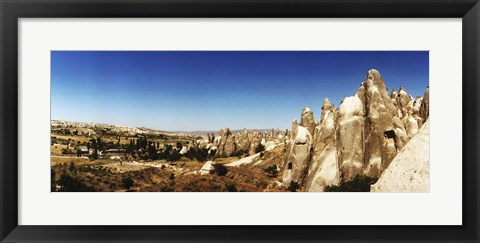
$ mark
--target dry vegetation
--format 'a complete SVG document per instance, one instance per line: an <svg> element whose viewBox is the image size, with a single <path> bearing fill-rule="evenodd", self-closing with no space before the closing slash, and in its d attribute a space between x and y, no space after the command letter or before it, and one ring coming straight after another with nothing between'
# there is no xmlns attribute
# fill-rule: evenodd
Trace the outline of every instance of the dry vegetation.
<svg viewBox="0 0 480 243"><path fill-rule="evenodd" d="M226 175L219 175L214 173L203 175L196 173L204 164L196 161L185 161L172 164L164 161L142 162L144 163L120 162L114 162L107 160L86 161L81 159L68 159L52 158L52 170L54 185L54 190L65 191L74 191L79 188L84 188L82 185L77 188L60 188L60 182L62 175L67 175L80 184L91 187L91 191L109 192L128 191L157 192L236 192L286 191L284 189L276 188L276 183L281 176L272 177L264 170L271 164L273 164L272 159L266 159L264 164L254 166L226 167L227 171ZM128 180L132 181L132 185L128 185Z"/></svg>
<svg viewBox="0 0 480 243"><path fill-rule="evenodd" d="M248 192L283 191L287 189L277 186L280 180L284 154L283 146L272 151L261 153L260 160L249 164L238 166L223 166L245 157L247 155L227 157L218 155L205 157L200 150L195 154L179 156L178 151L182 148L179 144L188 145L195 136L163 135L152 136L147 134L143 136L108 133L100 136L103 131L94 131L90 129L63 129L52 130L51 157L51 191L121 192ZM203 165L209 160L214 162L215 170L203 175L199 172ZM122 149L112 153L107 151L113 149ZM152 158L152 146L155 146L155 152ZM104 155L92 153L93 148L95 153L102 151ZM82 147L89 151L81 152Z"/></svg>

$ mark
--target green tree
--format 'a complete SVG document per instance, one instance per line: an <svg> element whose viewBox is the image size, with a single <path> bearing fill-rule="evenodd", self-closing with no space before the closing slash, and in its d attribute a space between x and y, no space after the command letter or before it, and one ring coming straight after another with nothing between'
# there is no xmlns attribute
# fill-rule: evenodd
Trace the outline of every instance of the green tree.
<svg viewBox="0 0 480 243"><path fill-rule="evenodd" d="M81 157L81 149L77 149L76 151L76 155L77 157Z"/></svg>
<svg viewBox="0 0 480 243"><path fill-rule="evenodd" d="M74 172L76 171L75 163L72 161L71 160L69 167L69 171L73 173Z"/></svg>
<svg viewBox="0 0 480 243"><path fill-rule="evenodd" d="M89 154L89 158L95 160L99 158L99 155L97 149L94 149L94 151L90 156Z"/></svg>
<svg viewBox="0 0 480 243"><path fill-rule="evenodd" d="M200 149L198 149L195 154L195 159L200 162L203 162L207 160L208 158L208 149L204 148Z"/></svg>
<svg viewBox="0 0 480 243"><path fill-rule="evenodd" d="M207 156L210 158L214 158L216 155L216 150L212 150L214 149L210 150L210 154Z"/></svg>
<svg viewBox="0 0 480 243"><path fill-rule="evenodd" d="M179 153L179 151L175 150L171 150L169 154L168 153L167 158L166 160L170 162L172 162L180 160L181 156Z"/></svg>
<svg viewBox="0 0 480 243"><path fill-rule="evenodd" d="M265 150L265 146L260 143L261 144L257 144L259 145L255 148L255 153L259 153Z"/></svg>
<svg viewBox="0 0 480 243"><path fill-rule="evenodd" d="M182 149L183 146L181 142L177 142L176 144L176 148L178 149Z"/></svg>
<svg viewBox="0 0 480 243"><path fill-rule="evenodd" d="M267 176L274 178L278 176L278 172L277 167L276 165L272 165L264 169L264 172L267 173Z"/></svg>
<svg viewBox="0 0 480 243"><path fill-rule="evenodd" d="M184 154L184 157L189 158L187 159L193 160L195 157L196 151L193 147L191 148L187 151L188 152Z"/></svg>
<svg viewBox="0 0 480 243"><path fill-rule="evenodd" d="M94 192L95 190L92 186L88 186L80 180L77 179L67 174L62 174L58 182L60 186L61 189L58 191L69 192Z"/></svg>
<svg viewBox="0 0 480 243"><path fill-rule="evenodd" d="M134 182L130 177L125 177L127 178L123 178L122 181L122 186L127 190L128 190L133 186Z"/></svg>
<svg viewBox="0 0 480 243"><path fill-rule="evenodd" d="M240 157L244 155L247 155L248 153L248 151L244 150L238 150L234 152L233 152L228 156L231 157Z"/></svg>
<svg viewBox="0 0 480 243"><path fill-rule="evenodd" d="M213 165L214 169L210 171L210 174L216 174L220 176L224 176L228 173L228 169L223 165L218 163L214 164Z"/></svg>
<svg viewBox="0 0 480 243"><path fill-rule="evenodd" d="M148 154L150 159L154 160L158 159L158 156L157 151L155 147L156 146L152 146L152 145L148 147Z"/></svg>
<svg viewBox="0 0 480 243"><path fill-rule="evenodd" d="M55 137L51 137L51 143L52 147L56 142L57 144L57 138Z"/></svg>

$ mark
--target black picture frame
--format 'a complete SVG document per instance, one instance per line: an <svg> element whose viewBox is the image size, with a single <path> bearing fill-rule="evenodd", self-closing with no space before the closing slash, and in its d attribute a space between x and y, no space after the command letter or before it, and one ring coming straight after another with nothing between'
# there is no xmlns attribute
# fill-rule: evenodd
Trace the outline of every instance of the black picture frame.
<svg viewBox="0 0 480 243"><path fill-rule="evenodd" d="M1 30L0 89L0 167L1 177L0 192L1 196L0 207L0 239L4 242L141 242L241 242L245 241L258 242L375 242L479 242L479 179L480 175L478 154L479 124L479 42L480 5L477 0L232 0L221 1L217 0L120 0L116 1L100 0L0 0ZM18 79L18 27L17 22L19 18L46 18L92 17L109 18L127 17L131 18L160 17L259 17L266 18L287 17L336 18L359 17L377 17L462 18L463 77L462 120L463 166L462 170L463 226L47 226L19 225L17 216L18 208Z"/></svg>

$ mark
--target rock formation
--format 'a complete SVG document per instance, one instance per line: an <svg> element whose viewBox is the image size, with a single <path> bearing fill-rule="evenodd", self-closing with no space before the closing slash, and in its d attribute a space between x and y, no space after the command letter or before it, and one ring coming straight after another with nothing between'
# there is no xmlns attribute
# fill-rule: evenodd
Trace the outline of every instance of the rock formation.
<svg viewBox="0 0 480 243"><path fill-rule="evenodd" d="M352 96L344 98L338 109L332 104L328 98L324 100L319 121L316 120L313 111L305 106L300 115L300 122L294 119L290 129L281 134L280 129L260 132L247 130L234 134L227 128L221 130L216 138L213 133L195 142L195 146L201 146L210 150L215 148L218 154L228 155L248 152L250 156L228 164L228 166L255 166L264 160L263 153L255 153L256 148L261 144L265 147L266 154L277 153L278 158L283 158L283 164L278 167L282 179L274 184L288 187L292 181L298 183L303 191L323 191L326 186L336 185L354 179L358 174L374 178L381 178L374 188L379 191L386 190L400 191L405 190L422 190L425 185L425 174L428 181L428 174L420 170L414 171L413 176L418 176L411 180L416 185L411 185L398 179L401 169L411 170L412 166L403 162L411 154L413 141L421 140L428 127L429 105L429 91L427 86L424 96L414 98L408 94L405 88L393 89L389 94L383 78L377 70L371 69L367 74L356 93ZM416 166L422 167L428 156L418 154L420 159ZM209 168L204 168L198 173L207 173ZM283 145L283 149L274 152L279 145Z"/></svg>
<svg viewBox="0 0 480 243"><path fill-rule="evenodd" d="M409 95L407 93L405 89L401 86L398 92L395 97L396 103L397 108L400 110L401 114L400 118L406 116L408 112L409 107L409 103L411 102L413 98Z"/></svg>
<svg viewBox="0 0 480 243"><path fill-rule="evenodd" d="M291 143L288 156L286 162L283 178L284 183L289 183L292 181L302 184L303 183L308 172L309 161L311 160L311 150L313 143L313 137L307 128L299 125L295 121L292 129L292 134L293 140Z"/></svg>
<svg viewBox="0 0 480 243"><path fill-rule="evenodd" d="M322 114L320 124L315 129L313 153L312 161L308 171L308 176L304 187L309 191L323 191L324 186L338 184L339 182L339 171L337 162L336 137L335 125L337 113L336 107L332 106L328 98L326 98L322 107Z"/></svg>
<svg viewBox="0 0 480 243"><path fill-rule="evenodd" d="M423 120L424 122L429 116L429 87L427 87L426 92L425 90L424 96L422 100L422 102L420 106L419 112L420 116Z"/></svg>
<svg viewBox="0 0 480 243"><path fill-rule="evenodd" d="M213 165L213 161L207 161L202 167L199 171L198 169L198 173L202 175L206 175L210 173L210 171L214 169Z"/></svg>
<svg viewBox="0 0 480 243"><path fill-rule="evenodd" d="M234 134L229 128L221 129L220 130L217 137L212 133L207 135L200 139L193 141L190 146L199 149L209 149L208 153L211 154L213 149L217 153L215 154L229 156L233 154L254 154L257 147L261 144L265 145L265 150L272 150L280 144L284 144L286 141L286 136L281 134L280 130L275 130L273 128L271 133L245 130Z"/></svg>
<svg viewBox="0 0 480 243"><path fill-rule="evenodd" d="M336 132L337 161L339 166L339 169L344 180L349 180L357 174L363 173L364 161L364 110L362 102L357 94L355 96L345 98L340 106L338 121Z"/></svg>
<svg viewBox="0 0 480 243"><path fill-rule="evenodd" d="M429 192L429 120L427 119L420 130L394 159L375 184L371 186L371 191L378 192Z"/></svg>
<svg viewBox="0 0 480 243"><path fill-rule="evenodd" d="M313 115L313 112L308 107L304 107L304 108L302 111L300 123L299 125L304 127L308 130L310 134L314 134L315 128L318 124Z"/></svg>
<svg viewBox="0 0 480 243"><path fill-rule="evenodd" d="M419 132L419 128L428 117L428 87L425 93L425 97L419 97L415 99L401 86L398 92L393 88L390 95L382 77L377 70L372 69L368 71L367 75L355 95L346 98L342 101L338 110L326 99L322 107L322 112L319 124L315 119L311 110L306 106L302 111L299 125L295 119L292 124L292 128L286 142L288 146L286 158L284 162L283 185L287 187L292 180L299 183L305 191L322 191L325 186L337 184L341 181L350 181L358 175L365 175L370 177L377 178L388 168L391 162L399 152L403 150L411 138Z"/></svg>
<svg viewBox="0 0 480 243"><path fill-rule="evenodd" d="M395 134L393 130L392 119L396 114L397 108L391 100L389 96L383 79L378 71L373 69L368 72L366 80L362 84L358 92L360 97L364 95L363 103L365 112L364 145L365 175L372 177L378 177L394 157L396 153L396 149L394 143ZM397 95L408 96L402 87L401 87ZM407 99L398 102L403 106Z"/></svg>
<svg viewBox="0 0 480 243"><path fill-rule="evenodd" d="M394 116L392 119L392 123L394 130L395 137L394 138L395 146L397 150L398 153L400 151L409 140L404 124L397 116Z"/></svg>

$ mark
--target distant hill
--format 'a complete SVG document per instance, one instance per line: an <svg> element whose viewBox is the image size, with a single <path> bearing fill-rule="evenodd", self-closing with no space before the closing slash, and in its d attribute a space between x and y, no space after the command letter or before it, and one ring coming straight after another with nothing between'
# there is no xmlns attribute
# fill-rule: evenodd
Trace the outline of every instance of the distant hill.
<svg viewBox="0 0 480 243"><path fill-rule="evenodd" d="M196 135L205 135L213 133L216 136L218 136L219 131L218 130L216 131L172 131L169 133L178 133ZM265 132L270 133L272 129L246 129L247 131L252 132L258 132L262 133ZM239 129L235 130L231 130L232 133L239 133L244 132L245 129Z"/></svg>
<svg viewBox="0 0 480 243"><path fill-rule="evenodd" d="M51 120L51 126L64 126L87 127L97 127L116 128L120 128L124 130L136 130L140 131L157 133L161 134L176 135L199 135L201 136L213 133L217 136L220 129L216 131L204 131L200 130L192 131L174 131L158 130L145 127L133 127L121 126L112 124L108 124L92 122L77 122L73 121L55 120ZM271 132L271 129L246 129L247 131L252 132L267 132L267 133ZM232 133L240 133L244 131L244 129L240 129L236 130L231 130Z"/></svg>

